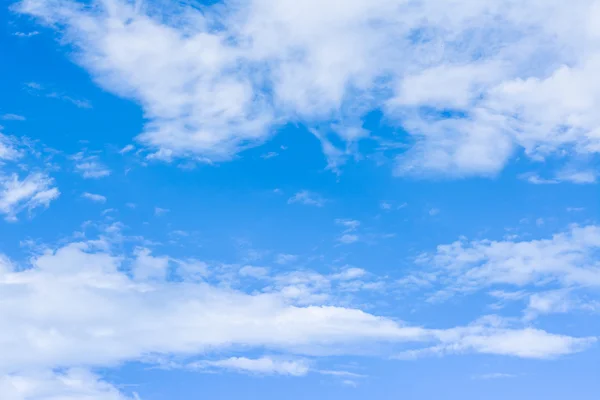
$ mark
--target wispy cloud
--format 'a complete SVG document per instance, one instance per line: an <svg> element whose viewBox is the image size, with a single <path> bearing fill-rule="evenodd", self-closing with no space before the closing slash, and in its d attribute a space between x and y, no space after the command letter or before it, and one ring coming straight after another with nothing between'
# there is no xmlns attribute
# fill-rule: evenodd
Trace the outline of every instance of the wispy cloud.
<svg viewBox="0 0 600 400"><path fill-rule="evenodd" d="M311 206L322 207L326 204L326 200L319 195L315 193L305 190L298 192L293 196L288 199L288 204L298 203Z"/></svg>
<svg viewBox="0 0 600 400"><path fill-rule="evenodd" d="M309 372L309 365L307 361L303 360L278 360L268 357L253 359L242 357L233 357L231 358L214 361L201 361L188 365L188 368L195 369L221 369L245 373L267 375L280 375L303 376Z"/></svg>
<svg viewBox="0 0 600 400"><path fill-rule="evenodd" d="M90 179L97 179L106 177L111 174L111 170L99 161L99 157L95 155L87 155L83 152L80 152L71 157L75 162L75 171L79 173L83 178Z"/></svg>
<svg viewBox="0 0 600 400"><path fill-rule="evenodd" d="M29 82L25 84L29 91L33 95L43 96L48 98L52 98L64 101L72 104L79 108L84 108L88 109L93 108L91 104L88 100L75 98L69 95L62 93L54 91L48 90L42 85L36 82Z"/></svg>
<svg viewBox="0 0 600 400"><path fill-rule="evenodd" d="M356 220L348 219L336 219L335 222L336 224L344 227L346 232L348 232L356 230L360 225L360 221Z"/></svg>
<svg viewBox="0 0 600 400"><path fill-rule="evenodd" d="M421 255L417 260L417 264L430 267L432 279L447 283L432 299L442 300L455 294L462 294L499 285L521 288L531 285L542 287L552 284L567 287L578 285L586 287L600 287L600 271L595 264L594 254L600 249L600 227L593 225L587 226L573 226L565 232L558 233L549 238L529 241L505 240L500 241L482 240L469 241L465 238L450 244L439 245L434 253Z"/></svg>
<svg viewBox="0 0 600 400"><path fill-rule="evenodd" d="M107 199L106 197L98 194L94 194L87 192L85 192L80 196L91 201L99 203L105 203Z"/></svg>
<svg viewBox="0 0 600 400"><path fill-rule="evenodd" d="M344 227L342 234L337 240L340 244L351 244L359 241L359 235L354 232L359 228L361 224L359 220L345 219L336 219L335 222L338 225Z"/></svg>
<svg viewBox="0 0 600 400"><path fill-rule="evenodd" d="M0 116L0 119L10 121L25 121L26 119L24 116L16 114L12 114L8 113L10 114L2 114L4 115Z"/></svg>
<svg viewBox="0 0 600 400"><path fill-rule="evenodd" d="M290 263L292 263L298 260L298 256L293 254L280 253L278 254L277 254L275 258L275 262L278 264L284 265Z"/></svg>
<svg viewBox="0 0 600 400"><path fill-rule="evenodd" d="M269 152L262 155L261 154L261 158L266 159L274 158L275 157L279 156L279 153L275 152Z"/></svg>
<svg viewBox="0 0 600 400"><path fill-rule="evenodd" d="M41 33L37 31L31 31L29 32L15 32L13 35L18 37L25 38L39 35Z"/></svg>
<svg viewBox="0 0 600 400"><path fill-rule="evenodd" d="M430 210L429 208L428 214L431 216L435 216L439 214L440 212L441 211L437 208L431 208Z"/></svg>
<svg viewBox="0 0 600 400"><path fill-rule="evenodd" d="M597 180L597 175L596 171L590 170L580 170L567 169L560 171L557 175L557 179L577 184L594 184Z"/></svg>
<svg viewBox="0 0 600 400"><path fill-rule="evenodd" d="M159 217L164 215L171 211L170 210L165 208L155 207L154 210L154 214Z"/></svg>
<svg viewBox="0 0 600 400"><path fill-rule="evenodd" d="M503 373L487 373L485 374L480 374L474 375L473 374L472 379L479 380L490 380L501 379L516 378L517 376L518 375Z"/></svg>
<svg viewBox="0 0 600 400"><path fill-rule="evenodd" d="M351 244L356 242L359 241L359 236L355 234L344 234L338 238L338 241L343 244Z"/></svg>
<svg viewBox="0 0 600 400"><path fill-rule="evenodd" d="M4 214L7 221L16 221L19 213L24 210L32 211L37 208L47 208L51 202L59 197L60 193L58 189L54 186L54 180L45 174L41 173L32 173L21 180L16 173L8 176L0 176L0 213Z"/></svg>
<svg viewBox="0 0 600 400"><path fill-rule="evenodd" d="M133 144L129 144L125 146L118 152L121 154L125 154L130 152L134 150L135 150L135 146L131 145Z"/></svg>

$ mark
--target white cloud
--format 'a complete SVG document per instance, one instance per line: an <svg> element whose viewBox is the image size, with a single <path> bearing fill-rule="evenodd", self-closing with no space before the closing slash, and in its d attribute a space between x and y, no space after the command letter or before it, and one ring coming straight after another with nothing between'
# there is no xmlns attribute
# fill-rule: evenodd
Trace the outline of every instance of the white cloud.
<svg viewBox="0 0 600 400"><path fill-rule="evenodd" d="M380 208L383 210L389 210L393 207L392 206L390 203L383 201L380 204Z"/></svg>
<svg viewBox="0 0 600 400"><path fill-rule="evenodd" d="M597 174L595 171L591 170L577 171L579 170L562 170L557 175L557 179L570 182L577 184L591 184L596 182L597 178Z"/></svg>
<svg viewBox="0 0 600 400"><path fill-rule="evenodd" d="M165 208L155 207L154 212L155 216L161 216L166 214L171 211L170 210Z"/></svg>
<svg viewBox="0 0 600 400"><path fill-rule="evenodd" d="M357 242L360 238L358 234L354 233L360 226L360 221L356 220L346 219L336 219L335 223L345 228L341 236L337 238L337 241L342 244L351 244Z"/></svg>
<svg viewBox="0 0 600 400"><path fill-rule="evenodd" d="M428 348L406 351L397 355L398 358L405 359L431 355L457 354L473 352L484 354L499 355L538 359L553 358L583 350L598 341L595 337L580 339L573 338L568 336L551 334L541 330L531 328L517 329L506 328L497 317L493 317L483 318L469 326L450 329L438 332L441 344Z"/></svg>
<svg viewBox="0 0 600 400"><path fill-rule="evenodd" d="M473 379L482 380L503 379L512 378L516 378L517 376L518 375L503 373L488 373L486 374L481 374L472 376Z"/></svg>
<svg viewBox="0 0 600 400"><path fill-rule="evenodd" d="M54 372L31 373L26 375L20 374L11 374L0 376L0 390L3 400L81 400L85 399L104 400L136 400L137 396L131 397L124 395L115 387L103 381L88 371L80 369L72 369L62 373Z"/></svg>
<svg viewBox="0 0 600 400"><path fill-rule="evenodd" d="M111 171L98 162L92 161L85 161L87 162L78 163L75 168L84 178L88 178L95 179L105 177L110 175Z"/></svg>
<svg viewBox="0 0 600 400"><path fill-rule="evenodd" d="M569 290L555 290L545 292L535 293L530 296L526 311L524 316L528 319L533 319L539 314L562 313L568 312L574 306L569 296Z"/></svg>
<svg viewBox="0 0 600 400"><path fill-rule="evenodd" d="M251 359L243 357L232 357L227 359L214 361L203 361L191 364L190 368L212 368L223 369L245 373L271 375L275 374L280 375L303 376L309 372L309 365L307 361L303 360L277 360L270 357L263 357L256 359Z"/></svg>
<svg viewBox="0 0 600 400"><path fill-rule="evenodd" d="M519 178L523 179L532 184L538 185L551 184L556 184L560 183L560 181L556 179L546 179L541 177L536 174L532 173L527 173L519 175Z"/></svg>
<svg viewBox="0 0 600 400"><path fill-rule="evenodd" d="M443 297L456 292L467 292L495 285L511 285L519 287L530 285L543 285L558 284L564 287L593 287L600 286L600 269L595 258L596 253L600 247L600 226L573 226L566 232L553 235L551 238L527 241L499 241L483 240L469 241L465 239L446 245L439 245L435 254L425 254L418 259L419 263L432 266L435 271L434 276L438 282L447 285L439 294Z"/></svg>
<svg viewBox="0 0 600 400"><path fill-rule="evenodd" d="M98 156L92 155L85 155L84 152L80 152L71 157L75 162L75 171L82 175L85 179L97 179L109 176L112 172L108 168L98 161Z"/></svg>
<svg viewBox="0 0 600 400"><path fill-rule="evenodd" d="M6 219L10 221L15 221L19 213L24 210L32 211L37 208L47 208L52 201L59 197L60 193L54 185L53 179L42 173L30 173L22 181L16 173L8 176L0 176L0 213L4 214Z"/></svg>
<svg viewBox="0 0 600 400"><path fill-rule="evenodd" d="M351 244L356 242L359 240L359 236L355 234L344 234L338 238L338 241L343 244Z"/></svg>
<svg viewBox="0 0 600 400"><path fill-rule="evenodd" d="M1 166L3 161L13 161L21 157L22 155L18 149L17 145L12 137L0 133L0 164Z"/></svg>
<svg viewBox="0 0 600 400"><path fill-rule="evenodd" d="M260 156L262 157L260 158L267 159L268 159L276 157L280 154L276 152L269 152Z"/></svg>
<svg viewBox="0 0 600 400"><path fill-rule="evenodd" d="M136 148L131 144L129 144L125 146L119 151L120 154L124 154L132 151Z"/></svg>
<svg viewBox="0 0 600 400"><path fill-rule="evenodd" d="M349 268L330 276L298 271L286 274L264 276L265 288L257 290L255 281L247 293L244 289L233 289L213 274L210 285L204 278L212 275L207 264L193 260L182 261L163 255L153 256L148 249L138 248L131 254L124 253L119 242L113 246L107 238L66 244L54 249L42 246L43 252L32 257L29 264L13 263L5 257L0 258L0 343L0 389L19 400L63 398L77 400L84 398L122 400L129 399L112 386L84 371L91 368L112 366L129 361L153 362L147 355L184 360L235 351L264 352L279 355L254 358L240 356L185 364L190 368L229 370L256 374L305 375L320 358L328 355L381 354L381 349L421 346L399 355L404 358L429 354L480 353L533 358L549 358L583 350L594 342L595 338L577 338L529 328L507 328L489 319L464 327L445 329L430 329L414 326L386 317L380 317L349 306L322 305L323 298L306 296L294 297L290 292L317 287L325 288L330 295L348 283L365 278L365 270ZM330 373L336 376L351 378L356 376ZM311 365L302 357L311 356Z"/></svg>
<svg viewBox="0 0 600 400"><path fill-rule="evenodd" d="M398 159L397 174L493 175L500 171L519 148L531 159L592 154L600 152L600 120L596 111L600 103L600 82L596 76L600 58L597 48L600 41L596 22L600 9L593 0L583 0L573 4L554 0L522 3L509 0L475 2L470 0L399 2L395 0L364 0L316 2L249 0L201 9L137 6L120 0L106 0L98 9L83 8L70 1L23 0L18 9L56 27L63 26L65 39L80 49L77 59L105 89L140 102L149 121L138 140L156 151L158 159L186 155L226 160L241 149L267 141L275 126L291 121L315 126L329 123L329 130L343 141L339 149L321 135L324 151L331 157L330 164L337 165L352 148L352 143L369 134L362 129L360 121L365 112L382 107L391 121L398 119L414 140L412 148Z"/></svg>
<svg viewBox="0 0 600 400"><path fill-rule="evenodd" d="M84 192L81 196L84 198L94 202L101 203L105 203L107 199L106 197L98 194L88 193L90 192Z"/></svg>
<svg viewBox="0 0 600 400"><path fill-rule="evenodd" d="M67 367L102 366L135 359L149 353L191 355L214 349L225 349L238 345L308 354L336 352L353 343L388 341L420 340L428 334L420 328L404 327L391 320L374 316L356 309L327 306L297 307L278 292L251 295L238 291L218 288L201 282L169 282L164 280L165 257L152 257L148 251L138 250L132 259L132 278L122 268L126 258L122 255L113 255L103 240L70 244L33 258L31 267L24 270L4 262L0 271L0 298L0 322L5 328L0 335L1 351L0 372Z"/></svg>
<svg viewBox="0 0 600 400"><path fill-rule="evenodd" d="M248 265L247 265L240 268L239 273L241 276L248 277L260 278L265 277L269 274L269 269L264 267L259 267Z"/></svg>
<svg viewBox="0 0 600 400"><path fill-rule="evenodd" d="M28 267L9 263L3 258L0 272L0 323L4 328L0 335L0 374L60 368L106 366L121 362L141 359L144 354L191 356L236 348L263 349L301 355L353 354L357 345L364 350L375 343L431 342L477 352L535 357L565 354L582 349L592 340L558 336L536 330L515 330L478 326L445 330L432 330L406 325L384 317L378 317L356 309L337 306L301 305L287 295L287 288L307 282L302 275L294 274L278 277L280 288L268 292L248 294L242 291L210 285L201 280L169 281L165 279L165 270L170 264L167 256L153 256L145 249L136 250L133 256L115 252L107 241L95 240L87 242L74 242L32 258ZM171 274L179 274L177 264L169 266ZM345 279L352 279L363 275L352 272Z"/></svg>
<svg viewBox="0 0 600 400"><path fill-rule="evenodd" d="M366 376L364 375L347 371L339 370L319 370L318 372L323 375L329 375L339 377L364 378Z"/></svg>
<svg viewBox="0 0 600 400"><path fill-rule="evenodd" d="M298 260L298 256L293 254L278 253L275 258L275 262L282 265L295 262Z"/></svg>
<svg viewBox="0 0 600 400"><path fill-rule="evenodd" d="M295 195L288 199L288 204L298 203L306 205L314 206L319 207L323 207L326 201L319 195L306 190L302 190L304 191L297 192Z"/></svg>
<svg viewBox="0 0 600 400"><path fill-rule="evenodd" d="M37 31L31 31L29 32L16 32L15 31L14 36L21 37L30 37L38 35L40 33Z"/></svg>
<svg viewBox="0 0 600 400"><path fill-rule="evenodd" d="M26 119L26 118L20 115L14 114L12 114L8 113L10 114L5 114L0 117L0 119L4 120L21 121L25 121Z"/></svg>
<svg viewBox="0 0 600 400"><path fill-rule="evenodd" d="M131 269L135 279L140 281L144 281L154 279L162 280L166 279L170 261L169 257L163 256L152 256L150 250L146 248L137 248L134 253L135 257ZM189 269L186 267L185 274L189 277Z"/></svg>
<svg viewBox="0 0 600 400"><path fill-rule="evenodd" d="M363 269L354 267L350 267L345 269L341 272L332 276L335 279L347 280L360 278L366 275L366 271Z"/></svg>
<svg viewBox="0 0 600 400"><path fill-rule="evenodd" d="M42 95L46 97L60 100L65 101L74 105L79 108L92 108L91 103L87 100L75 98L66 94L54 91L48 91L45 87L38 83L34 82L30 82L25 84L28 89L29 93L35 95Z"/></svg>
<svg viewBox="0 0 600 400"><path fill-rule="evenodd" d="M344 227L345 227L348 232L356 230L360 225L360 221L348 219L337 219L336 218L335 223Z"/></svg>

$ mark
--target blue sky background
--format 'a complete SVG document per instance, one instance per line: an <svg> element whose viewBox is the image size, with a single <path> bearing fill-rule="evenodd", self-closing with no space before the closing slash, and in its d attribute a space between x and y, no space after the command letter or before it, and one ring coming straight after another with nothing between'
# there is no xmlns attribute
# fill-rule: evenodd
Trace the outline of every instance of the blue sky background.
<svg viewBox="0 0 600 400"><path fill-rule="evenodd" d="M0 252L6 256L0 278L4 334L0 339L0 353L11 353L0 367L0 388L11 399L121 400L138 397L145 400L205 398L291 399L374 398L529 399L594 399L600 388L597 342L600 282L598 216L600 200L596 182L598 138L593 113L598 100L594 77L576 75L590 66L584 58L544 48L544 55L517 56L509 51L479 55L460 48L447 32L436 32L436 18L448 11L436 1L421 2L430 19L424 30L455 50L437 65L479 65L482 60L503 61L507 76L482 79L467 105L445 105L434 99L442 89L417 81L417 86L431 91L397 113L390 111L390 98L401 98L395 87L436 62L421 62L422 41L412 39L397 51L411 55L395 66L396 76L381 72L382 86L372 82L358 91L348 82L344 99L325 117L301 101L279 99L288 90L275 84L290 65L267 62L266 83L253 87L279 119L260 131L260 140L248 148L230 151L225 139L195 152L156 133L153 143L139 136L152 122L165 120L154 111L153 96L130 94L117 83L101 81L106 74L133 76L107 62L114 53L104 53L94 33L76 24L85 18L103 22L105 7L126 4L120 0L100 2L97 10L73 9L71 1L28 0L1 8L0 132L21 155L1 162ZM238 294L272 300L284 310L331 306L336 311L359 310L401 327L423 327L418 340L397 341L349 325L345 337L299 343L275 344L276 330L258 338L243 337L218 345L198 345L208 333L191 328L180 348L179 336L139 348L129 342L155 343L154 338L165 334L152 324L118 334L124 319L94 313L138 284L152 290L134 289L122 310L157 321L213 289L218 303ZM544 104L523 94L518 116L497 92L529 78L549 82L562 63L570 63L573 95L580 79L592 79L580 109L565 100L560 130L542 119ZM550 12L550 4L510 8L525 19L490 6L500 17L501 36L479 39L517 48L543 43L548 33L569 46L572 53L594 53L594 34L553 32L526 11ZM448 158L433 151L409 159L416 172L404 173L401 166L415 148L436 148L439 139L451 158L461 150L463 130L453 127L432 138L414 132L445 120L477 122L478 146L467 149L471 159L426 166L436 157ZM130 282L115 293L96 288L86 297L89 282L78 276L94 266L73 252L72 259L59 258L60 250L79 243L84 254L111 255L121 260L118 271L102 273L117 274ZM181 33L198 22L167 20L174 15L195 15L192 7L142 2L132 16ZM24 180L39 172L61 193L35 206L25 194L16 201L10 179ZM446 254L441 246L461 240L465 249L499 242L518 245L469 261L468 252ZM163 300L144 293L178 293L177 285L196 285L173 301L173 310L149 312ZM58 336L84 345L76 350L89 356L72 357L51 350ZM488 136L489 121L475 117L483 109L514 120ZM508 268L515 277L524 269L552 267L520 283L496 277ZM323 23L313 15L327 14L330 4L307 14L291 14L303 27ZM509 157L494 165L474 160L500 153L503 139L512 143ZM180 274L184 260L193 260L202 270L200 282ZM67 304L52 300L66 276L73 277ZM268 2L240 2L240 9L260 18ZM288 86L312 88L323 76L306 74ZM403 2L383 1L368 7L366 14L403 6ZM566 12L576 21L595 2L585 1ZM341 123L366 132L358 141L337 130ZM460 332L455 339L439 339L459 329L475 329L473 344ZM384 36L413 35L385 26L372 28ZM307 368L293 374L277 363L280 359ZM513 33L534 26L529 41L518 42ZM323 41L349 33L314 29ZM316 321L297 322L313 332L329 332ZM96 318L114 342L92 333ZM133 68L134 75L148 73L158 83L171 77ZM404 17L390 16L391 26L409 24L410 12ZM557 85L531 89L547 99ZM395 48L383 39L383 53L395 58ZM163 148L175 153L166 160L152 156ZM70 302L80 302L84 314L65 309ZM262 359L276 360L264 370L252 361ZM205 161L224 148L228 158ZM458 20L468 36L472 19ZM584 279L568 275L576 269L588 271ZM312 42L302 42L307 58L312 55ZM349 271L360 271L355 279L338 277ZM435 293L451 289L456 293L436 299ZM550 241L536 252L527 245ZM535 300L555 293L554 303ZM198 309L182 310L183 322ZM248 268L264 268L255 280ZM113 11L126 20L131 9ZM379 52L365 64L380 64ZM36 272L47 283L33 284ZM521 349L539 346L534 356ZM149 34L140 34L139 40L153 42ZM242 359L228 367L217 362ZM225 25L236 19L225 11ZM337 159L329 144L345 155ZM570 237L568 246L554 235ZM203 13L209 17L215 12L207 5ZM317 97L329 98L321 87ZM165 58L177 56L177 46ZM354 62L361 64L359 49Z"/></svg>

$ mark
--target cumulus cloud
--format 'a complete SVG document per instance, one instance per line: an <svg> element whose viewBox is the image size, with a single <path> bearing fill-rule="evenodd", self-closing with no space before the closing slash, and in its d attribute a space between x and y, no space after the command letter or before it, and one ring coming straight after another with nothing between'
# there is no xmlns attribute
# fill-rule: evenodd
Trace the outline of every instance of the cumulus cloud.
<svg viewBox="0 0 600 400"><path fill-rule="evenodd" d="M146 248L134 248L131 253L108 237L93 240L65 243L58 247L44 246L26 263L13 262L6 257L0 257L0 323L4 328L0 334L0 387L18 400L87 397L111 400L124 400L130 398L86 371L98 367L107 367L130 361L153 362L152 357L185 360L187 368L298 376L306 375L321 358L329 355L382 354L380 349L396 349L399 358L413 358L430 354L479 353L532 358L551 358L583 350L595 342L595 338L558 335L527 327L507 326L490 318L462 327L438 329L415 326L387 317L381 317L335 300L335 292L348 293L368 284L368 273L360 268L348 267L334 274L324 275L308 271L273 273L269 270L246 266L239 270L239 278L254 278L253 284L231 287L231 276L219 275L219 271L198 260L181 260L165 255L156 255ZM213 360L211 356L242 351L276 354L256 357L235 356Z"/></svg>
<svg viewBox="0 0 600 400"><path fill-rule="evenodd" d="M0 392L5 400L80 400L84 399L105 400L136 400L138 396L130 397L125 395L112 385L103 381L97 376L83 369L70 369L64 372L42 372L26 374L12 374L0 376Z"/></svg>
<svg viewBox="0 0 600 400"><path fill-rule="evenodd" d="M535 318L538 314L561 313L565 313L574 307L571 299L570 299L568 290L556 290L552 291L549 291L532 294L529 298L525 317L529 319Z"/></svg>
<svg viewBox="0 0 600 400"><path fill-rule="evenodd" d="M333 305L322 305L289 295L290 288L305 284L317 278L295 273L275 277L277 286L265 291L249 293L212 285L201 279L187 280L167 280L167 276L186 276L178 272L179 264L166 256L156 256L141 248L130 255L114 252L104 239L84 242L73 242L34 257L29 266L20 266L3 258L0 268L0 322L5 328L0 335L1 350L0 373L14 373L61 368L105 366L131 360L140 360L146 354L189 356L215 351L221 352L240 346L308 356L362 352L370 345L432 342L469 351L535 357L565 354L583 349L592 340L558 336L542 331L476 326L446 330L434 330L411 326L353 308ZM364 272L357 269L329 279L349 280L362 276Z"/></svg>
<svg viewBox="0 0 600 400"><path fill-rule="evenodd" d="M22 0L17 9L59 29L78 51L78 60L101 86L119 95L139 101L149 121L138 140L164 159L185 155L213 160L229 159L240 150L266 141L278 125L292 121L322 128L341 139L341 145L319 134L325 152L337 165L356 141L371 134L360 127L362 117L370 110L381 109L410 135L413 144L397 161L397 174L493 175L500 171L518 150L535 161L551 157L595 154L600 150L598 108L600 104L600 85L595 73L599 65L597 20L600 9L593 0L568 4L558 0L541 2L438 0L403 2L395 0L309 1L230 1L199 9L151 4L142 7L120 0L103 0L94 7L84 7L70 0Z"/></svg>

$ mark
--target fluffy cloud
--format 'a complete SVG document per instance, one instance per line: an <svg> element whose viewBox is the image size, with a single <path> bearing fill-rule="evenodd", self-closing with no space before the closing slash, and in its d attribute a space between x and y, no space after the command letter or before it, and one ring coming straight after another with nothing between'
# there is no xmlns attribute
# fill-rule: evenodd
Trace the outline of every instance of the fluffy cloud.
<svg viewBox="0 0 600 400"><path fill-rule="evenodd" d="M0 267L0 322L6 328L0 334L1 351L0 372L9 373L58 368L103 366L141 358L147 354L190 356L216 350L226 350L236 346L269 349L290 354L319 355L346 353L366 352L370 343L400 344L406 342L438 342L474 351L519 355L531 357L562 354L582 349L589 339L579 339L537 331L471 327L442 331L413 327L356 309L333 305L319 305L319 298L301 297L290 295L291 287L300 288L319 280L326 286L331 279L346 281L363 276L365 271L356 269L328 278L295 273L275 277L277 286L258 293L248 294L241 290L224 289L201 280L166 280L166 271L171 276L182 276L177 268L182 264L164 256L154 257L147 250L137 249L131 256L112 253L110 244L102 240L83 242L74 242L54 250L48 250L32 259L29 266L20 266L3 258ZM499 350L494 350L501 344L493 344L500 334L512 339ZM531 334L542 338L533 349L525 350Z"/></svg>
<svg viewBox="0 0 600 400"><path fill-rule="evenodd" d="M397 174L493 175L501 170L515 152L521 151L534 160L567 155L596 154L600 149L600 122L596 111L600 105L600 85L595 73L598 68L600 37L596 22L600 9L594 0L583 0L573 4L557 0L521 2L514 1L424 0L410 2L391 0L268 1L264 0L226 1L224 5L178 10L152 3L142 7L120 0L103 0L91 8L68 0L23 0L17 9L61 30L79 52L77 60L91 72L95 80L108 90L141 103L149 122L138 140L154 150L154 157L168 159L180 155L206 160L230 159L237 151L267 141L276 126L291 121L316 126L331 166L338 163L357 140L370 135L361 128L361 119L368 111L380 108L411 135L413 146L398 159ZM557 173L556 179L589 180L589 173L574 171L567 175ZM338 136L344 148L336 148L326 136L330 132Z"/></svg>
<svg viewBox="0 0 600 400"><path fill-rule="evenodd" d="M135 248L129 253L124 250L117 237L67 243L57 248L46 248L25 263L14 262L5 257L0 257L0 325L4 327L0 335L0 388L16 400L65 398L69 399L92 398L112 400L128 400L125 395L86 371L96 367L108 367L128 361L153 362L152 358L188 360L184 366L201 370L226 370L261 374L306 375L319 358L329 355L380 354L382 348L396 349L402 359L430 354L479 353L534 358L555 357L583 350L594 342L596 338L578 338L526 327L512 326L491 317L464 327L435 329L413 326L388 317L380 317L336 300L336 294L368 289L370 283L367 271L351 266L328 276L305 270L277 274L264 267L258 274L248 266L239 269L239 282L232 286L230 274L196 260L181 260L165 255L154 255L146 248ZM268 352L277 355L252 358L241 356L212 360L210 356L240 350ZM252 279L250 286L243 283L243 279ZM407 345L414 349L401 352Z"/></svg>
<svg viewBox="0 0 600 400"><path fill-rule="evenodd" d="M0 377L0 392L5 400L81 400L85 399L104 400L136 400L123 394L115 387L101 380L96 376L87 371L79 369L72 369L62 373L47 372L24 375L20 374L11 374Z"/></svg>
<svg viewBox="0 0 600 400"><path fill-rule="evenodd" d="M0 336L3 357L0 363L0 370L16 372L29 369L108 365L154 353L192 355L212 349L226 349L234 345L261 347L309 354L336 351L350 344L367 341L392 341L419 340L427 335L422 329L402 326L391 320L374 316L359 310L332 306L296 307L277 292L253 295L233 290L220 289L203 282L168 282L164 280L166 257L154 257L146 251L136 250L133 258L125 266L123 255L111 255L103 241L70 244L32 259L30 267L23 270L5 262L0 269L2 307L0 321L6 328Z"/></svg>

